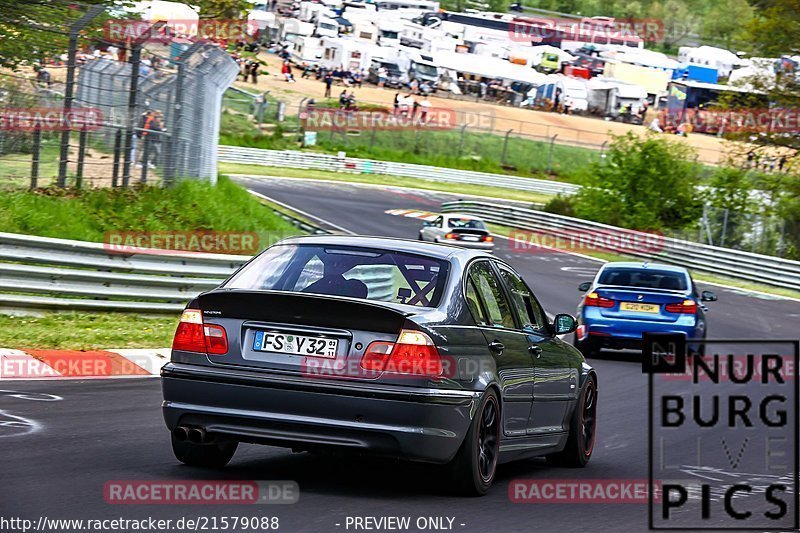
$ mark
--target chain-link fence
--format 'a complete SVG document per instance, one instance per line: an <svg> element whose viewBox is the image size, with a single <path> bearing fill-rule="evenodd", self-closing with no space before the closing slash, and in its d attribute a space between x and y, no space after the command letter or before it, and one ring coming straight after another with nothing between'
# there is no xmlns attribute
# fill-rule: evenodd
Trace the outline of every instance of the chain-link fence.
<svg viewBox="0 0 800 533"><path fill-rule="evenodd" d="M168 183L183 177L217 180L217 152L222 96L240 70L222 46L211 42L172 35L149 40L152 25L140 26L136 38L123 41L98 38L97 32L81 37L80 26L73 25L70 33L75 35L66 54L53 56L15 73L0 72L0 183L36 187L54 184L61 186L127 186L137 183ZM101 12L97 7L79 22L85 24Z"/></svg>
<svg viewBox="0 0 800 533"><path fill-rule="evenodd" d="M694 232L687 233L686 237L697 242L756 253L781 257L786 257L791 244L787 237L787 220L776 215L765 215L760 213L742 212L709 206L705 206L701 217Z"/></svg>

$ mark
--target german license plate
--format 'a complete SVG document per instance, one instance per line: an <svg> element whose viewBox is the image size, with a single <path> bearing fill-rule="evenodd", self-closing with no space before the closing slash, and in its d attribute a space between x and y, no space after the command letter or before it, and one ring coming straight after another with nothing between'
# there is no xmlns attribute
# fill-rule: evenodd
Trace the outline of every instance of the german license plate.
<svg viewBox="0 0 800 533"><path fill-rule="evenodd" d="M471 235L465 235L460 238L465 241L469 241L476 242L480 240L480 237Z"/></svg>
<svg viewBox="0 0 800 533"><path fill-rule="evenodd" d="M660 306L656 304L651 304L631 302L620 302L620 311L626 311L644 313L659 313Z"/></svg>
<svg viewBox="0 0 800 533"><path fill-rule="evenodd" d="M329 358L335 358L337 352L338 340L329 338L317 337L262 331L256 331L253 346L254 351L274 352L295 355Z"/></svg>

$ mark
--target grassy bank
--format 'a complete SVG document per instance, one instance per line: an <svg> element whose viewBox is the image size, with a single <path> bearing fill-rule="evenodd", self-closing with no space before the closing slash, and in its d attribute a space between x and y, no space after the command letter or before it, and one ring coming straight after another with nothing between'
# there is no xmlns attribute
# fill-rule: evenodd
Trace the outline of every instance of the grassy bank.
<svg viewBox="0 0 800 533"><path fill-rule="evenodd" d="M215 186L201 180L185 180L168 189L156 187L140 187L128 189L44 189L33 191L9 190L0 194L0 231L70 239L102 242L109 232L132 231L199 231L208 230L297 234L298 230L269 210L243 189L226 178L221 178Z"/></svg>
<svg viewBox="0 0 800 533"><path fill-rule="evenodd" d="M317 170L309 170L234 163L219 163L219 171L229 175L240 174L258 176L273 176L293 178L303 178L325 180L331 180L392 186L407 187L457 194L483 196L494 198L536 203L546 203L552 196L536 193L511 189L493 187L489 185L481 185L438 182L396 176L369 174L358 174Z"/></svg>
<svg viewBox="0 0 800 533"><path fill-rule="evenodd" d="M344 133L318 132L316 144L307 150L328 153L346 152L348 156L484 172L576 182L589 164L600 159L600 151L585 148L556 144L551 147L550 143L511 136L506 144L503 136L484 133L467 133L462 136L461 131L411 130L381 130ZM244 116L224 114L219 144L268 149L299 149L294 135L282 135L286 127L278 128L272 135L262 135L255 131Z"/></svg>
<svg viewBox="0 0 800 533"><path fill-rule="evenodd" d="M112 314L67 312L65 313L48 313L41 316L10 316L0 315L0 347L19 349L73 349L78 350L120 348L161 348L171 346L172 340L179 317L157 317L132 314Z"/></svg>

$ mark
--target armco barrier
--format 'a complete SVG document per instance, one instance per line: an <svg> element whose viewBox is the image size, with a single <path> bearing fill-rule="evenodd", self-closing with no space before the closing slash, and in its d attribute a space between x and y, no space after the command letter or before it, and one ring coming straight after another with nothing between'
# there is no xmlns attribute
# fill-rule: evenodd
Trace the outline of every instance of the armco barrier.
<svg viewBox="0 0 800 533"><path fill-rule="evenodd" d="M166 255L160 250L143 250L139 253L119 253L110 251L101 243L56 239L5 233L0 233L0 309L7 311L34 310L119 311L145 313L179 313L194 296L217 286L250 258L249 256L193 253ZM393 295L393 280L390 266L377 265L360 269L356 277L369 283L372 299L390 299Z"/></svg>
<svg viewBox="0 0 800 533"><path fill-rule="evenodd" d="M681 265L693 270L710 273L787 289L800 290L800 262L664 237L659 239L659 249L650 251L635 251L627 249L624 254L666 263ZM603 224L545 212L482 201L455 201L442 204L442 211L477 215L489 222L513 228L540 232L572 240L580 232L603 235L637 234L633 231Z"/></svg>
<svg viewBox="0 0 800 533"><path fill-rule="evenodd" d="M485 185L546 194L572 195L580 188L576 185L545 180L422 165L354 158L327 154L289 150L274 150L229 146L219 146L218 159L221 162L247 164L304 169L314 169L354 173L389 175L452 183Z"/></svg>

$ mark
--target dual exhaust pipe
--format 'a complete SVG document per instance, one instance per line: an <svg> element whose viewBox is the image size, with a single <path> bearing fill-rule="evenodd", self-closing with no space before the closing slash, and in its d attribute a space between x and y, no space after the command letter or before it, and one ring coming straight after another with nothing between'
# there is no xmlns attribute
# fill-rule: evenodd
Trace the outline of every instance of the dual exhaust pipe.
<svg viewBox="0 0 800 533"><path fill-rule="evenodd" d="M209 435L205 429L201 427L177 426L172 433L175 439L182 442L187 441L196 444L206 444L214 440L213 436Z"/></svg>

